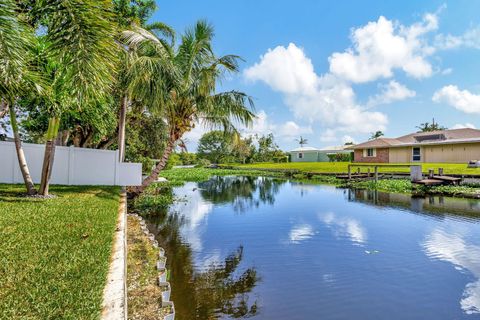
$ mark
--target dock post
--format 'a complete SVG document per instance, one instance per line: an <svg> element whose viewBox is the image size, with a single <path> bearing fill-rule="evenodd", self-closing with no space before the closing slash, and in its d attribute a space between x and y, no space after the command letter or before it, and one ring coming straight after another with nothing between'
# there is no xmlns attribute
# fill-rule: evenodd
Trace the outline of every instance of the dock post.
<svg viewBox="0 0 480 320"><path fill-rule="evenodd" d="M376 184L378 181L378 166L375 166L374 169L374 178Z"/></svg>
<svg viewBox="0 0 480 320"><path fill-rule="evenodd" d="M434 169L429 169L428 176L429 179L432 179L434 175Z"/></svg>
<svg viewBox="0 0 480 320"><path fill-rule="evenodd" d="M351 167L352 166L348 165L348 177L349 181L351 178Z"/></svg>
<svg viewBox="0 0 480 320"><path fill-rule="evenodd" d="M444 174L444 169L443 168L439 168L438 170L438 174L439 176L443 176Z"/></svg>
<svg viewBox="0 0 480 320"><path fill-rule="evenodd" d="M422 172L422 167L419 165L414 165L410 166L410 176L411 182L414 182L419 181L423 179Z"/></svg>

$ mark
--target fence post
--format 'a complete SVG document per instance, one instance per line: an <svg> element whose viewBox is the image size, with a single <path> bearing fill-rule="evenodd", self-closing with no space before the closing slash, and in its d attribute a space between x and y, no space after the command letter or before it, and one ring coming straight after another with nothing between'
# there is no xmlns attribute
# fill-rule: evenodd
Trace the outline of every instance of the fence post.
<svg viewBox="0 0 480 320"><path fill-rule="evenodd" d="M67 182L68 180L68 185L73 185L74 183L74 164L75 154L75 150L73 145L72 144L69 148L68 155L68 177Z"/></svg>
<svg viewBox="0 0 480 320"><path fill-rule="evenodd" d="M378 166L375 166L374 169L374 178L376 184L378 181Z"/></svg>
<svg viewBox="0 0 480 320"><path fill-rule="evenodd" d="M414 182L422 180L423 176L422 175L422 167L419 165L414 165L410 166L410 174L411 182Z"/></svg>

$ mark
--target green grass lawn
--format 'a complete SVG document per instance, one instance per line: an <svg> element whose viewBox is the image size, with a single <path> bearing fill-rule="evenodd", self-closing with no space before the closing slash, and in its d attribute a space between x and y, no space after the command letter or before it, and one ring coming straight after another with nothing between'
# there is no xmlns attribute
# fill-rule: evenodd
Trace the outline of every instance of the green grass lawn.
<svg viewBox="0 0 480 320"><path fill-rule="evenodd" d="M72 187L52 186L51 193L59 197L52 199L35 199L18 196L25 191L23 185L0 185L0 319L100 319L103 290L108 272L111 249L118 211L119 191L118 187Z"/></svg>
<svg viewBox="0 0 480 320"><path fill-rule="evenodd" d="M349 163L345 162L297 162L293 163L260 163L241 165L235 165L233 167L255 169L272 169L295 170L299 170L304 172L325 173L343 173L348 171L347 167ZM422 170L427 173L429 169L433 169L437 172L438 168L444 168L444 174L475 174L480 175L480 168L467 168L467 164L437 163L422 163ZM379 168L379 172L409 172L409 167L401 168L394 167L390 168ZM367 168L362 168L362 172L366 172Z"/></svg>

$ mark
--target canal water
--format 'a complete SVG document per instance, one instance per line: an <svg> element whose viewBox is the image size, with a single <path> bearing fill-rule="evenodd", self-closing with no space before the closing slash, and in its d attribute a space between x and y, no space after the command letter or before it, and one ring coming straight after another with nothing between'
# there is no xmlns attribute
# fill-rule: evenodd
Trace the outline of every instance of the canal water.
<svg viewBox="0 0 480 320"><path fill-rule="evenodd" d="M188 183L173 190L178 202L168 213L161 213L149 218L149 226L167 253L167 263L176 311L176 319L241 319L245 318L286 320L331 319L480 319L480 201L439 197L413 198L407 195L345 189L269 178L239 177L216 177L206 182Z"/></svg>

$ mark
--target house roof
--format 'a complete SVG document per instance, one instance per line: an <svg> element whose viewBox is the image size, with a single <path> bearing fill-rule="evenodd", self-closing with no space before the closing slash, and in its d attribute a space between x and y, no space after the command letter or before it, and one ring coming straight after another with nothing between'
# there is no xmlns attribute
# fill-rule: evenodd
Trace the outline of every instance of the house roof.
<svg viewBox="0 0 480 320"><path fill-rule="evenodd" d="M321 150L316 148L310 147L299 147L301 148L297 148L290 151L291 152L311 152L313 151L316 152Z"/></svg>
<svg viewBox="0 0 480 320"><path fill-rule="evenodd" d="M382 148L421 145L450 144L476 142L480 142L480 130L468 128L461 128L463 129L441 130L427 132L413 133L396 138L386 138L382 137L352 146L348 149Z"/></svg>

